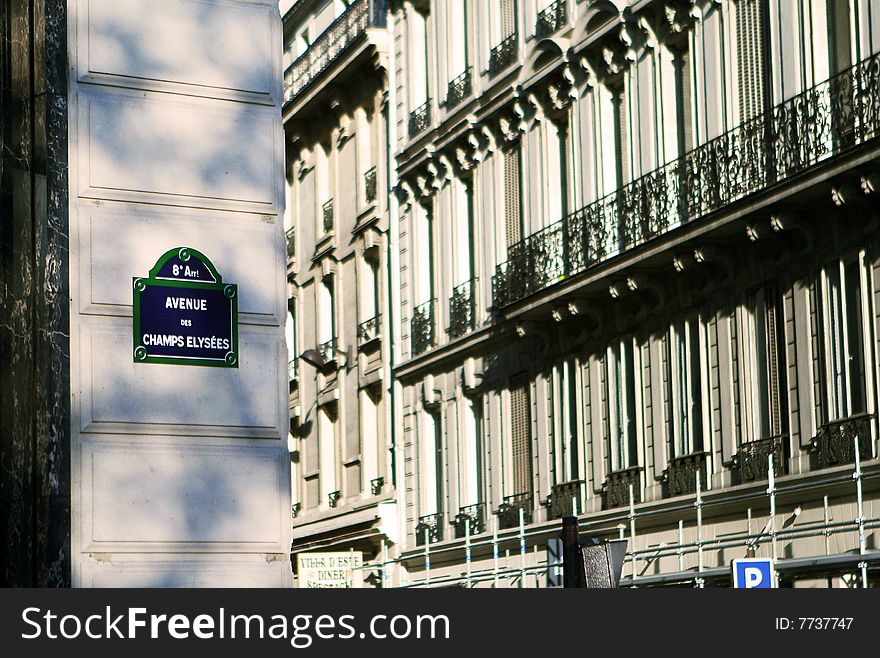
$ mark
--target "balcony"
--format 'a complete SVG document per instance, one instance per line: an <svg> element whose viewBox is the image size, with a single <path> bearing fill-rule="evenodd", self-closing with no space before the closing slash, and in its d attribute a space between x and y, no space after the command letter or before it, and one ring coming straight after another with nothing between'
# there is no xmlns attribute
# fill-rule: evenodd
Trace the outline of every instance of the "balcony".
<svg viewBox="0 0 880 658"><path fill-rule="evenodd" d="M599 263L660 237L684 223L692 222L738 201L781 184L817 164L876 138L880 131L880 55L876 55L693 150L682 157L601 198L508 248L508 260L497 266L493 280L493 304L498 309L580 274Z"/></svg>
<svg viewBox="0 0 880 658"><path fill-rule="evenodd" d="M783 474L785 466L784 455L784 442L788 436L778 436L761 440L749 442L742 445L736 457L736 463L739 473L740 483L753 482L767 480L769 475L769 458L772 454L775 475Z"/></svg>
<svg viewBox="0 0 880 658"><path fill-rule="evenodd" d="M475 326L475 290L476 278L455 287L449 301L450 315L450 322L448 333L451 338L458 338L473 330Z"/></svg>
<svg viewBox="0 0 880 658"><path fill-rule="evenodd" d="M458 513L451 523L455 529L455 538L463 538L468 534L472 536L486 531L486 507L484 503L478 503L460 508Z"/></svg>
<svg viewBox="0 0 880 658"><path fill-rule="evenodd" d="M553 486L548 497L548 519L560 519L566 516L576 515L576 510L583 511L581 505L583 481L577 480L558 484Z"/></svg>
<svg viewBox="0 0 880 658"><path fill-rule="evenodd" d="M603 489L604 496L603 505L604 509L610 509L619 507L630 506L630 486L632 490L632 500L635 505L641 502L641 473L643 469L641 466L635 466L610 473L606 479Z"/></svg>
<svg viewBox="0 0 880 658"><path fill-rule="evenodd" d="M414 308L413 315L411 321L411 349L414 356L421 354L431 348L434 344L435 339L434 302L432 300Z"/></svg>
<svg viewBox="0 0 880 658"><path fill-rule="evenodd" d="M495 77L514 63L518 59L517 44L517 33L513 32L502 40L499 44L492 48L490 52L489 67L489 77Z"/></svg>
<svg viewBox="0 0 880 658"><path fill-rule="evenodd" d="M696 484L698 472L700 477L700 491L706 491L707 475L707 452L700 452L671 459L666 470L666 476L669 496L673 497L682 495L695 494L697 488Z"/></svg>
<svg viewBox="0 0 880 658"><path fill-rule="evenodd" d="M287 229L285 233L286 243L286 249L287 259L291 260L295 258L295 230L292 226L291 228Z"/></svg>
<svg viewBox="0 0 880 658"><path fill-rule="evenodd" d="M523 524L528 526L532 521L532 511L533 505L531 492L516 494L504 497L502 502L497 511L499 529L519 528L520 520L520 514L522 511Z"/></svg>
<svg viewBox="0 0 880 658"><path fill-rule="evenodd" d="M452 80L448 84L445 106L447 112L452 110L459 105L472 94L471 68L469 66L463 73Z"/></svg>
<svg viewBox="0 0 880 658"><path fill-rule="evenodd" d="M336 364L337 360L337 341L335 337L320 344L317 349L323 360L324 368L328 369Z"/></svg>
<svg viewBox="0 0 880 658"><path fill-rule="evenodd" d="M567 15L566 0L556 0L538 14L536 25L535 33L538 38L545 38L550 36L560 30L567 23Z"/></svg>
<svg viewBox="0 0 880 658"><path fill-rule="evenodd" d="M360 323L357 328L357 333L358 345L362 346L379 338L381 315L377 315Z"/></svg>
<svg viewBox="0 0 880 658"><path fill-rule="evenodd" d="M323 204L322 209L322 227L325 234L330 234L334 229L335 220L334 205L333 198Z"/></svg>
<svg viewBox="0 0 880 658"><path fill-rule="evenodd" d="M855 463L856 444L858 447L860 460L872 459L871 434L871 422L874 416L870 414L859 414L848 418L831 422L822 426L813 442L812 450L816 453L819 468L825 468L839 465Z"/></svg>
<svg viewBox="0 0 880 658"><path fill-rule="evenodd" d="M377 171L376 167L373 167L364 174L364 179L365 199L368 204L375 202L377 197Z"/></svg>
<svg viewBox="0 0 880 658"><path fill-rule="evenodd" d="M425 102L410 113L408 125L408 133L411 138L416 136L429 128L431 121L431 101L429 97Z"/></svg>
<svg viewBox="0 0 880 658"><path fill-rule="evenodd" d="M385 28L387 24L387 10L388 0L356 0L345 12L332 22L325 31L321 33L302 55L293 62L284 73L284 103L291 101L334 62L343 53L364 34L368 28Z"/></svg>
<svg viewBox="0 0 880 658"><path fill-rule="evenodd" d="M442 513L436 513L419 517L415 530L417 546L426 545L426 539L428 544L435 543L441 541L443 537L442 518Z"/></svg>

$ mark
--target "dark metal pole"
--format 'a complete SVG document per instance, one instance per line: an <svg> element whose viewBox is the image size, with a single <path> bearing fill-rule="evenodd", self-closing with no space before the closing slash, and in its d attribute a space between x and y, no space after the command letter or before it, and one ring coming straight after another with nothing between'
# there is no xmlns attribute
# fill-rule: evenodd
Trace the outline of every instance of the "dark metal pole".
<svg viewBox="0 0 880 658"><path fill-rule="evenodd" d="M576 588L581 586L580 579L580 561L578 535L578 528L577 517L573 516L567 516L562 518L562 531L561 536L563 548L563 586L566 588Z"/></svg>

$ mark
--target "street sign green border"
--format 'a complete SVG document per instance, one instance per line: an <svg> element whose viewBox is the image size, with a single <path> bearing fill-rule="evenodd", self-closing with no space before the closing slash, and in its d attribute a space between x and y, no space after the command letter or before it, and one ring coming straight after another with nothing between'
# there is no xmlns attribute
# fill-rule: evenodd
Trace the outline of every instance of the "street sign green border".
<svg viewBox="0 0 880 658"><path fill-rule="evenodd" d="M159 258L147 277L133 277L133 358L135 363L144 363L235 368L239 366L238 344L238 297L236 284L223 284L222 278L213 264L202 252L189 247L176 247L166 252ZM231 302L232 328L232 346L223 359L196 359L184 357L149 356L147 349L141 342L141 318L140 295L149 286L222 291ZM163 279L156 276L161 269L171 258L178 257L185 262L189 261L193 256L197 257L209 270L217 283Z"/></svg>

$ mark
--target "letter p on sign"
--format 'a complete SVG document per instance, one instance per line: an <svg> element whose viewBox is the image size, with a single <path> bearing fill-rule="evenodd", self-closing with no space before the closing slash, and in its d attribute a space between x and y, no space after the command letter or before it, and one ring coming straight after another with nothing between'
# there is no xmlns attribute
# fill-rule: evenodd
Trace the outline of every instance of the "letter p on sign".
<svg viewBox="0 0 880 658"><path fill-rule="evenodd" d="M754 589L773 588L775 584L773 564L771 558L748 558L733 561L732 566L733 583L735 588Z"/></svg>

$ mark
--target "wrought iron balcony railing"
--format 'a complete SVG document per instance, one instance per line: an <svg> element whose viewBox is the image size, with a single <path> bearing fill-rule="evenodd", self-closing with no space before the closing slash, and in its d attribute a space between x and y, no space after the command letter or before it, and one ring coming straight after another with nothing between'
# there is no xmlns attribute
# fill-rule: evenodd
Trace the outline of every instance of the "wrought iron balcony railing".
<svg viewBox="0 0 880 658"><path fill-rule="evenodd" d="M478 503L469 506L461 507L458 513L452 522L455 529L455 538L463 538L469 533L471 536L482 533L486 530L486 508L485 503Z"/></svg>
<svg viewBox="0 0 880 658"><path fill-rule="evenodd" d="M531 492L527 492L508 496L505 496L496 513L498 517L498 525L499 529L515 528L519 526L521 511L524 525L532 522L533 501Z"/></svg>
<svg viewBox="0 0 880 658"><path fill-rule="evenodd" d="M388 0L356 0L344 13L337 18L309 45L308 49L289 66L284 75L284 103L289 102L335 61L338 56L344 52L370 27L383 28L387 26L387 16Z"/></svg>
<svg viewBox="0 0 880 658"><path fill-rule="evenodd" d="M872 414L860 414L844 419L833 421L822 426L819 430L817 437L813 439L813 449L817 455L819 468L824 468L844 464L850 464L855 462L856 441L858 443L860 460L872 459L871 432Z"/></svg>
<svg viewBox="0 0 880 658"><path fill-rule="evenodd" d="M761 440L744 443L737 454L736 461L741 482L750 482L767 480L769 475L769 457L773 455L774 474L779 475L784 473L785 466L784 455L784 441L788 438L785 436L777 436Z"/></svg>
<svg viewBox="0 0 880 658"><path fill-rule="evenodd" d="M285 233L286 241L286 251L288 260L295 258L295 230L292 226L291 228L287 229Z"/></svg>
<svg viewBox="0 0 880 658"><path fill-rule="evenodd" d="M475 326L475 289L476 279L472 279L455 287L449 301L450 307L450 321L448 332L451 338L457 338L473 330Z"/></svg>
<svg viewBox="0 0 880 658"><path fill-rule="evenodd" d="M377 171L376 167L373 167L364 174L365 196L366 203L371 203L375 201L377 197Z"/></svg>
<svg viewBox="0 0 880 658"><path fill-rule="evenodd" d="M551 35L560 30L567 23L567 15L566 0L557 0L538 13L535 33L540 39Z"/></svg>
<svg viewBox="0 0 880 658"><path fill-rule="evenodd" d="M425 102L410 113L408 125L409 136L414 137L428 129L431 122L431 100L429 97Z"/></svg>
<svg viewBox="0 0 880 658"><path fill-rule="evenodd" d="M471 68L469 66L464 72L449 82L448 85L445 106L447 111L454 109L472 94Z"/></svg>
<svg viewBox="0 0 880 658"><path fill-rule="evenodd" d="M660 236L682 224L699 219L730 204L777 185L819 163L880 136L880 53L692 150L684 156L591 203L510 247L507 261L497 266L493 280L493 303L498 309L578 274L599 263Z"/></svg>
<svg viewBox="0 0 880 658"><path fill-rule="evenodd" d="M688 455L671 459L668 464L666 471L668 490L670 496L676 496L696 493L697 473L700 477L700 487L702 491L706 491L707 475L707 452L699 452Z"/></svg>
<svg viewBox="0 0 880 658"><path fill-rule="evenodd" d="M575 515L575 512L583 512L582 505L581 507L583 480L577 480L558 484L553 486L548 497L548 517L550 520L555 519L560 519L565 516Z"/></svg>
<svg viewBox="0 0 880 658"><path fill-rule="evenodd" d="M379 337L381 315L377 315L358 324L357 332L358 344L362 345Z"/></svg>
<svg viewBox="0 0 880 658"><path fill-rule="evenodd" d="M426 351L434 345L435 337L434 300L424 303L414 308L413 315L411 321L411 346L413 355L418 355Z"/></svg>
<svg viewBox="0 0 880 658"><path fill-rule="evenodd" d="M490 52L489 67L489 73L490 77L495 77L514 63L517 59L518 55L517 48L518 36L517 32L513 32L502 40L499 44L492 48Z"/></svg>
<svg viewBox="0 0 880 658"><path fill-rule="evenodd" d="M322 209L322 225L324 233L328 234L334 230L335 219L334 206L334 202L332 198L323 204Z"/></svg>
<svg viewBox="0 0 880 658"><path fill-rule="evenodd" d="M423 516L419 517L418 521L415 528L416 540L416 545L425 545L427 538L427 543L435 543L441 541L443 537L442 514L438 513Z"/></svg>
<svg viewBox="0 0 880 658"><path fill-rule="evenodd" d="M610 473L607 477L604 486L604 509L610 509L630 505L630 486L632 486L632 500L636 504L641 502L641 474L643 467L635 466Z"/></svg>
<svg viewBox="0 0 880 658"><path fill-rule="evenodd" d="M317 348L324 362L325 367L335 363L337 359L336 355L337 349L337 340L335 337L320 344Z"/></svg>

